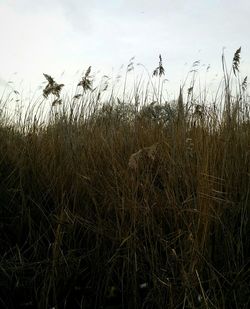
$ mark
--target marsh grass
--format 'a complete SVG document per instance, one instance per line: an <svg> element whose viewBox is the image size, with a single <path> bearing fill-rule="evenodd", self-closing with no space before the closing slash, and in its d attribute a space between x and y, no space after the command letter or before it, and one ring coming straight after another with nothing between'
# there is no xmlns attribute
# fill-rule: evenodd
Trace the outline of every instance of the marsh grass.
<svg viewBox="0 0 250 309"><path fill-rule="evenodd" d="M67 102L61 96L62 84L57 84L51 76L44 74L48 82L43 94L47 98L51 95L52 107L47 118L43 119L42 107L34 108L21 122L14 124L2 117L0 129L0 253L0 308L249 308L249 259L250 153L250 128L249 105L246 94L247 79L240 80L239 70L240 48L235 54L232 65L234 76L227 72L224 65L224 104L206 104L195 100L193 85L188 88L186 102L182 86L176 104L160 104L156 100L150 104L138 105L138 93L134 102L125 102L125 93L121 99L111 96L107 104L101 104L102 87L94 90L90 66L79 83L83 91ZM238 96L232 96L230 85L233 78L237 78ZM154 73L159 78L164 72L161 55L160 62ZM160 78L155 91L160 98Z"/></svg>

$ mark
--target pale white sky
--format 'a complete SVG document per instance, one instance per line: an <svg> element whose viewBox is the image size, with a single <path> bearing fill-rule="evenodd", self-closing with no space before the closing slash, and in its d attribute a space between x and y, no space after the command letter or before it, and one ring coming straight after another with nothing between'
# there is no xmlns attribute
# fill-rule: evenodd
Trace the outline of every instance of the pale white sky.
<svg viewBox="0 0 250 309"><path fill-rule="evenodd" d="M122 64L127 65L130 58L135 56L135 62L143 63L151 73L158 63L158 54L162 54L167 77L170 86L178 84L183 81L193 62L197 60L201 60L201 70L205 70L208 64L212 65L208 76L212 80L216 74L221 73L221 58L222 48L226 47L225 52L230 64L233 55L237 48L242 47L242 74L246 76L250 69L250 27L250 0L135 0L27 0L0 0L0 85L5 85L7 81L14 80L16 87L25 88L30 87L35 89L44 79L42 73L50 74L62 83L76 82L81 73L75 74L77 70L81 72L91 65L95 71L101 70L102 74L108 74L113 70L117 72ZM64 70L65 74L60 76Z"/></svg>

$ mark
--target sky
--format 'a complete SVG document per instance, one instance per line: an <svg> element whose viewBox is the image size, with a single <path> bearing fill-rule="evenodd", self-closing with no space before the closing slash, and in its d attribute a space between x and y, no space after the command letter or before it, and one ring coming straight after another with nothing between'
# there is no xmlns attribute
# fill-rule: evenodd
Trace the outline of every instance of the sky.
<svg viewBox="0 0 250 309"><path fill-rule="evenodd" d="M158 55L162 55L166 76L169 82L169 87L176 87L184 80L194 61L200 60L200 71L204 72L210 64L209 78L212 82L222 73L221 56L223 48L230 65L234 53L241 45L242 51L241 71L244 76L250 71L250 37L249 28L250 4L249 0L174 0L93 0L89 1L81 0L0 0L0 36L1 40L0 57L0 86L4 87L8 85L19 89L33 91L44 81L43 72L52 75L59 83L74 84L85 70L91 65L93 71L97 74L118 74L121 65L127 66L130 58L135 57L134 62L143 64L150 74L158 64ZM142 67L138 66L138 75ZM12 80L15 84L7 83Z"/></svg>

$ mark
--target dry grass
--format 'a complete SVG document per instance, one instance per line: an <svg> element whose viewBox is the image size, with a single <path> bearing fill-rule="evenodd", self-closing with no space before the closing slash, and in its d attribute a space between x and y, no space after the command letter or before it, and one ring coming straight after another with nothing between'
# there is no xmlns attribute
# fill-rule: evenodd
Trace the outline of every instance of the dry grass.
<svg viewBox="0 0 250 309"><path fill-rule="evenodd" d="M250 157L250 129L249 106L245 92L247 82L244 78L238 97L233 97L228 87L232 75L225 73L225 104L223 114L219 108L211 109L202 103L184 102L182 89L176 106L155 103L139 108L132 103L126 104L120 99L117 104L114 99L98 109L101 91L91 98L92 82L89 68L79 84L83 89L83 93L74 98L67 110L66 105L56 106L51 111L49 121L41 126L35 122L19 127L2 122L0 129L0 251L0 308L221 308L249 308L249 255ZM49 75L45 75L48 82L44 96L54 95L56 100L62 100L59 95L63 84L57 84ZM233 73L239 77L239 61L240 49L233 58ZM188 99L194 89L188 88ZM162 66L161 56L158 71Z"/></svg>

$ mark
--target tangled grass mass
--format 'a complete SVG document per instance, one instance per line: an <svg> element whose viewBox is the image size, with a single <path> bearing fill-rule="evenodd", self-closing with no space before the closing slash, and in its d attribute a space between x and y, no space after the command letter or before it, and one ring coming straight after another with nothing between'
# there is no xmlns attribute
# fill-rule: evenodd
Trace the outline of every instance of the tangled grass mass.
<svg viewBox="0 0 250 309"><path fill-rule="evenodd" d="M111 90L110 96L103 100L103 95L108 87L107 82L95 88L90 66L79 82L75 96L69 101L60 95L64 85L57 83L49 74L44 74L47 84L43 90L42 97L38 107L32 106L26 114L9 117L3 110L10 100L1 99L0 126L0 308L7 308L218 308L250 308L250 241L249 211L250 207L250 122L249 97L247 93L247 78L241 79L239 70L241 49L237 49L233 59L232 68L228 73L223 57L224 77L220 95L211 103L204 100L204 96L195 94L195 80L189 86L181 85L178 99L171 102L163 101L164 71L161 55L158 66L150 77L150 86L155 81L151 97L146 90L135 91L133 98L127 99L124 93L117 98ZM51 99L51 107L43 120L41 107ZM133 69L130 63L127 73Z"/></svg>

